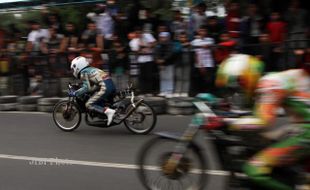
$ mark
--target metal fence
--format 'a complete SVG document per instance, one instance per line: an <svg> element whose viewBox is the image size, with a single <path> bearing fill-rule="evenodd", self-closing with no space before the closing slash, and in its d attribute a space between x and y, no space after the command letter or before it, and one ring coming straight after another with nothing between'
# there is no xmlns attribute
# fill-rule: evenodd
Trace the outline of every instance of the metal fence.
<svg viewBox="0 0 310 190"><path fill-rule="evenodd" d="M65 96L68 82L73 80L69 61L78 54L60 53L62 54L42 54L38 52L27 54L23 52L0 52L0 95L10 95L8 94L20 95L39 94L47 97L56 96ZM256 44L250 44L242 45L235 48L241 53L245 53L257 55L266 63L266 71L279 71L293 68L297 68L300 62L310 60L305 60L305 54L309 54L309 39L304 40L292 40L279 44L264 43ZM117 87L122 88L126 87L127 83L131 82L139 89L141 93L145 93L141 83L145 82L141 76L148 74L156 81L159 80L159 74L154 63L155 70L150 73L141 73L141 64L137 62L137 57L141 55L132 52L128 52L128 71L119 73L112 73L112 77ZM176 60L174 69L180 69L183 74L182 70L190 68L189 76L181 75L179 83L175 83L175 87L187 81L191 86L187 91L193 91L193 83L198 82L194 80L196 73L194 63L195 59L194 48L190 51L181 54L188 53L191 58L184 66L179 66ZM82 55L93 59L96 63L95 66L110 72L111 61L113 58L109 51L103 51L97 59L92 53ZM214 57L216 64L220 64L223 47L219 46L212 47ZM151 93L155 94L158 93L158 83L153 83L155 85ZM295 45L296 43L303 44L302 46Z"/></svg>

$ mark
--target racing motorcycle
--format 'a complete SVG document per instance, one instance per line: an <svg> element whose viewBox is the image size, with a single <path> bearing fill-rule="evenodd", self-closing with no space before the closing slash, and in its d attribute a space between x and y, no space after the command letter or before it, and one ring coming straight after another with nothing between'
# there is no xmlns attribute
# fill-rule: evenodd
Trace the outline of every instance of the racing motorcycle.
<svg viewBox="0 0 310 190"><path fill-rule="evenodd" d="M132 85L127 88L113 94L101 102L102 106L108 106L111 108L116 110L112 123L108 126L107 123L107 116L103 114L93 111L86 109L85 104L90 97L91 97L93 93L86 93L83 97L69 96L67 100L60 101L54 106L53 115L53 119L57 127L62 130L68 132L73 131L79 127L82 119L82 113L86 114L85 115L85 121L87 125L102 128L106 128L118 125L124 123L126 128L131 132L135 134L147 134L152 131L156 124L157 116L152 107L145 102L142 98L136 98ZM73 84L69 83L68 88L69 92L72 92L80 88L80 84Z"/></svg>
<svg viewBox="0 0 310 190"><path fill-rule="evenodd" d="M266 140L259 138L257 134L234 132L228 129L227 126L223 126L222 118L218 119L220 115L225 117L228 122L241 116L237 114L213 109L212 105L208 105L202 100L193 102L200 112L196 114L195 119L202 119L202 125L198 125L190 124L181 136L165 132L157 133L157 136L144 144L139 151L137 159L139 179L147 190L153 190L173 189L194 190L200 190L204 189L208 182L209 174L213 174L212 170L208 170L209 164L203 153L203 148L197 144L197 138L200 130L204 131L206 135L207 141L211 143L215 149L225 173L222 174L229 177L226 189L251 190L262 190L261 186L256 188L242 172L242 165L251 157L256 153L277 140L273 139ZM310 183L309 178L310 174L309 167L309 163L310 157L290 167L274 169L273 175L280 180L284 180L295 189L306 190Z"/></svg>

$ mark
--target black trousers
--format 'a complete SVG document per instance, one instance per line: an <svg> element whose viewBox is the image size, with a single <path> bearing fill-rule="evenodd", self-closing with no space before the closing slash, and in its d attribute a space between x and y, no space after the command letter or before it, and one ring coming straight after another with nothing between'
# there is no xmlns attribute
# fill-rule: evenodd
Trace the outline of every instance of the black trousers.
<svg viewBox="0 0 310 190"><path fill-rule="evenodd" d="M148 93L158 93L159 89L159 76L158 67L155 62L147 62L145 63L139 63L140 68L139 79L139 88L140 92L145 94Z"/></svg>

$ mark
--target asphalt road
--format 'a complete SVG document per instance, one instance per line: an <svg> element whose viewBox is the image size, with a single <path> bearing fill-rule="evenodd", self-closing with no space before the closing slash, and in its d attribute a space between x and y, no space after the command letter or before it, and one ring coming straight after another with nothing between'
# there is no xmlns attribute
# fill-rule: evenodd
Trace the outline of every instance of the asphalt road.
<svg viewBox="0 0 310 190"><path fill-rule="evenodd" d="M141 136L133 135L122 125L106 129L90 127L83 123L80 128L73 132L64 132L58 129L53 123L51 114L11 113L0 113L0 190L53 190L57 189L62 190L82 190L86 189L93 190L118 190L129 189L140 190L144 189L138 179L136 167L136 156L139 149L152 135ZM205 148L204 154L208 158L210 169L213 173L209 185L206 189L223 189L224 181L224 174L219 169L218 163L212 153L212 147L207 147L202 135L199 137L198 143ZM182 132L190 121L191 116L159 116L157 125L153 132L165 131L178 132Z"/></svg>

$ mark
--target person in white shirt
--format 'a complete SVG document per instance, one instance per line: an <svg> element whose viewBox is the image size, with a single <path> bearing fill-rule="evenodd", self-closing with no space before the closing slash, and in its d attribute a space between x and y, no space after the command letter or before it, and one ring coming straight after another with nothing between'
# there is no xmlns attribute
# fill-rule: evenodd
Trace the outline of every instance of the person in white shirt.
<svg viewBox="0 0 310 190"><path fill-rule="evenodd" d="M157 66L154 62L154 59L153 50L156 43L156 40L151 33L143 32L140 28L136 28L135 31L135 38L134 38L129 42L130 50L137 54L137 61L139 65L140 69L139 76L140 86L140 90L145 93L154 93L154 92L158 87L158 71Z"/></svg>
<svg viewBox="0 0 310 190"><path fill-rule="evenodd" d="M46 29L41 29L41 27L39 23L35 21L31 21L33 22L30 22L31 26L31 32L28 34L26 48L26 52L30 54L27 55L29 56L27 61L29 64L27 65L29 74L31 73L34 74L38 74L38 73L42 74L44 72L45 74L47 70L46 67L46 61L39 56L37 56L41 54L41 42L46 38L48 38L49 34L48 30Z"/></svg>
<svg viewBox="0 0 310 190"><path fill-rule="evenodd" d="M113 36L114 28L114 21L110 14L106 11L106 5L104 4L98 4L96 8L96 13L89 13L87 14L87 18L91 19L92 21L96 23L97 27L104 36L105 39L107 40L111 40Z"/></svg>
<svg viewBox="0 0 310 190"><path fill-rule="evenodd" d="M30 23L31 25L31 32L28 34L27 41L26 51L28 52L32 52L36 51L36 52L40 50L40 44L41 40L48 37L49 35L49 33L47 29L41 29L41 27L39 23L35 21L34 21Z"/></svg>
<svg viewBox="0 0 310 190"><path fill-rule="evenodd" d="M193 91L198 92L196 93L203 92L209 92L213 90L214 88L215 65L215 62L212 54L212 50L214 43L215 43L213 38L207 37L207 29L205 26L201 26L197 31L198 35L191 43L191 45L193 48L195 52L194 76Z"/></svg>

